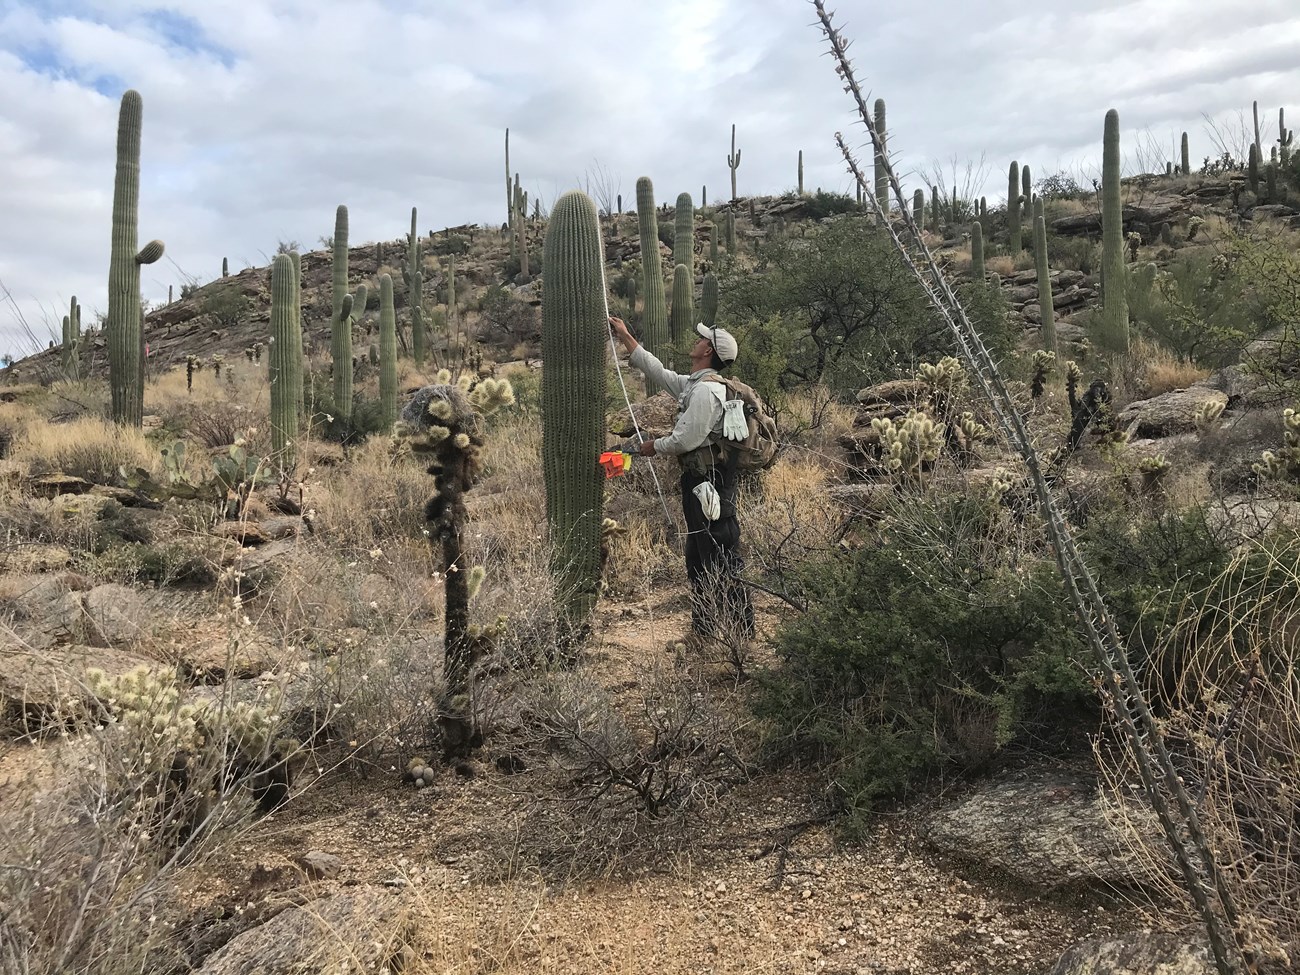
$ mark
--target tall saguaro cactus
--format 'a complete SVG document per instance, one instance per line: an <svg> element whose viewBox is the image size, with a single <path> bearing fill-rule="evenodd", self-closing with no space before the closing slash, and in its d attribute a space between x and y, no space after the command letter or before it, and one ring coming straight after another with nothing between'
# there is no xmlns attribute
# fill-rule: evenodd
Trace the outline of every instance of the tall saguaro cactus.
<svg viewBox="0 0 1300 975"><path fill-rule="evenodd" d="M304 354L301 308L301 256L296 249L288 254L291 262L293 291L291 309L293 317L292 340L294 345L292 384L297 407L300 412L305 411Z"/></svg>
<svg viewBox="0 0 1300 975"><path fill-rule="evenodd" d="M1180 171L1185 176L1190 174L1190 159L1188 133L1184 131L1181 136L1181 150Z"/></svg>
<svg viewBox="0 0 1300 975"><path fill-rule="evenodd" d="M937 186L931 186L931 220L930 218L931 231L936 237L940 235L941 224L940 201L939 191Z"/></svg>
<svg viewBox="0 0 1300 975"><path fill-rule="evenodd" d="M274 461L281 471L291 472L295 466L296 444L298 436L298 398L301 385L300 363L295 371L295 358L299 353L298 325L295 310L298 292L294 278L295 262L289 255L281 254L274 258L271 271L271 312L269 345L270 415L271 441Z"/></svg>
<svg viewBox="0 0 1300 975"><path fill-rule="evenodd" d="M417 364L422 364L427 354L426 332L423 318L422 295L423 280L420 241L417 228L417 208L412 206L411 217L411 229L408 243L407 264L404 274L407 291L407 301L410 309L412 338L411 345L412 356Z"/></svg>
<svg viewBox="0 0 1300 975"><path fill-rule="evenodd" d="M1038 293L1041 319L1041 332L1044 349L1053 353L1057 352L1057 339L1054 315L1053 297L1048 257L1045 219L1042 212L1042 207L1035 207L1034 223L1035 249Z"/></svg>
<svg viewBox="0 0 1300 975"><path fill-rule="evenodd" d="M736 127L734 122L731 127L731 151L727 158L727 163L730 171L731 187L731 201L734 203L737 199L737 176L736 172L741 162L741 152L736 149L735 143Z"/></svg>
<svg viewBox="0 0 1300 975"><path fill-rule="evenodd" d="M398 392L396 326L392 276L384 273L380 278L380 314L379 365L380 409L386 430L390 429L398 414L397 396Z"/></svg>
<svg viewBox="0 0 1300 975"><path fill-rule="evenodd" d="M674 269L672 300L669 323L670 340L676 344L682 337L690 335L694 327L695 321L693 298L693 281L685 265L677 264Z"/></svg>
<svg viewBox="0 0 1300 975"><path fill-rule="evenodd" d="M589 197L577 190L561 195L552 211L544 242L542 355L547 366L542 375L543 463L552 554L559 606L571 627L582 628L594 610L599 585L603 484L597 460L604 444L606 375L605 358L608 339L603 270L603 252L597 209ZM654 205L645 206L638 180L638 212L654 219Z"/></svg>
<svg viewBox="0 0 1300 975"><path fill-rule="evenodd" d="M654 189L649 176L637 179L637 205L644 290L641 336L643 343L652 354L660 355L669 339L668 318L663 272L659 246ZM659 390L648 384L647 392L652 395Z"/></svg>
<svg viewBox="0 0 1300 975"><path fill-rule="evenodd" d="M512 230L514 225L514 193L512 183L509 150L509 127L505 131L505 181L507 205L507 217L506 226Z"/></svg>
<svg viewBox="0 0 1300 975"><path fill-rule="evenodd" d="M972 276L975 281L983 283L986 278L983 232L982 224L977 221L971 225Z"/></svg>
<svg viewBox="0 0 1300 975"><path fill-rule="evenodd" d="M138 92L129 89L121 99L117 139L117 153L112 218L112 235L108 295L108 314L105 325L108 343L112 418L119 425L141 427L143 419L144 342L140 286L140 267L158 261L164 253L164 244L155 239L137 251L142 111L142 98Z"/></svg>
<svg viewBox="0 0 1300 975"><path fill-rule="evenodd" d="M1030 166L1027 164L1022 167L1021 175L1022 195L1022 204L1028 213L1033 201L1032 184L1032 178Z"/></svg>
<svg viewBox="0 0 1300 975"><path fill-rule="evenodd" d="M676 201L675 216L673 259L675 265L683 264L687 269L692 281L694 280L694 210L692 201L689 193L680 193Z"/></svg>
<svg viewBox="0 0 1300 975"><path fill-rule="evenodd" d="M1112 109L1106 113L1104 127L1102 188L1103 302L1101 321L1101 345L1112 351L1127 352L1129 344L1129 319L1125 287L1126 273L1122 216L1119 117L1117 111Z"/></svg>
<svg viewBox="0 0 1300 975"><path fill-rule="evenodd" d="M798 154L797 181L797 192L800 197L805 196L804 183L803 151L799 149Z"/></svg>
<svg viewBox="0 0 1300 975"><path fill-rule="evenodd" d="M1287 129L1285 123L1285 108L1279 108L1279 130L1278 147L1279 161L1284 170L1289 168L1290 152L1293 141L1293 132Z"/></svg>
<svg viewBox="0 0 1300 975"><path fill-rule="evenodd" d="M339 205L336 211L336 220L333 242L332 277L331 347L333 366L333 394L335 409L345 423L351 420L353 390L353 379L351 317L353 298L348 294L349 258L348 238L349 222L347 206Z"/></svg>
<svg viewBox="0 0 1300 975"><path fill-rule="evenodd" d="M877 98L874 104L874 122L880 141L881 151L876 153L874 178L875 196L880 206L883 215L886 219L890 211L889 186L884 156L888 153L887 144L886 105L883 98Z"/></svg>
<svg viewBox="0 0 1300 975"><path fill-rule="evenodd" d="M719 283L716 276L711 272L704 276L700 312L700 320L711 329L715 326L719 300Z"/></svg>
<svg viewBox="0 0 1300 975"><path fill-rule="evenodd" d="M1022 248L1021 227L1021 201L1020 168L1018 162L1014 160L1010 164L1008 175L1007 221L1010 253L1014 256L1019 254Z"/></svg>
<svg viewBox="0 0 1300 975"><path fill-rule="evenodd" d="M69 313L63 320L62 351L62 365L66 378L73 380L79 378L80 365L81 309L75 296L71 297Z"/></svg>
<svg viewBox="0 0 1300 975"><path fill-rule="evenodd" d="M917 188L913 195L913 217L915 224L920 228L923 224L925 195L923 189Z"/></svg>

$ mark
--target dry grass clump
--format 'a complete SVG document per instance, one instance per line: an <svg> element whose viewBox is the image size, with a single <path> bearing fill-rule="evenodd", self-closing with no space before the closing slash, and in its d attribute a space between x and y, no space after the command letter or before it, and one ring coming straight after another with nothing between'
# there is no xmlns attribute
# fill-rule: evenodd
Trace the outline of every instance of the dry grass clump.
<svg viewBox="0 0 1300 975"><path fill-rule="evenodd" d="M1249 960L1266 971L1287 970L1300 958L1300 836L1294 828L1300 817L1300 659L1300 534L1285 530L1243 547L1220 577L1177 609L1153 660L1152 705L1166 717L1161 723L1222 874L1241 914L1240 939ZM1121 824L1135 853L1163 886L1160 892L1174 902L1187 901L1159 833L1140 827L1150 816L1130 756L1098 753Z"/></svg>
<svg viewBox="0 0 1300 975"><path fill-rule="evenodd" d="M1180 358L1160 344L1146 339L1134 339L1127 355L1114 358L1111 363L1111 372L1114 379L1113 392L1122 398L1146 398L1189 387L1209 377L1212 371Z"/></svg>
<svg viewBox="0 0 1300 975"><path fill-rule="evenodd" d="M997 273L1003 277L1007 277L1012 275L1016 272L1017 268L1015 260L1009 255L996 255L985 258L986 273Z"/></svg>
<svg viewBox="0 0 1300 975"><path fill-rule="evenodd" d="M159 454L147 441L142 431L118 426L101 417L82 416L65 423L53 423L38 418L30 420L10 448L13 459L27 464L33 474L62 472L97 483L112 484L121 480L120 470L142 468L155 475L161 470Z"/></svg>
<svg viewBox="0 0 1300 975"><path fill-rule="evenodd" d="M418 539L424 536L424 505L433 492L434 480L408 452L397 448L387 438L374 438L352 451L347 464L309 474L306 505L314 510L335 551L347 558L366 557L371 550L388 546L393 539Z"/></svg>

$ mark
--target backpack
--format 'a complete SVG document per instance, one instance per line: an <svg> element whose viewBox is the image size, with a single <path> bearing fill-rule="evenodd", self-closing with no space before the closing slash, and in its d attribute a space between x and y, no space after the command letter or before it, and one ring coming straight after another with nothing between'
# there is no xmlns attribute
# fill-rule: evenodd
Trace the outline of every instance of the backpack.
<svg viewBox="0 0 1300 975"><path fill-rule="evenodd" d="M705 376L703 381L718 383L726 388L724 410L743 409L747 432L743 440L720 439L716 444L722 464L734 465L737 470L761 470L769 468L776 458L778 443L778 432L775 420L768 412L761 397L753 388L737 379L716 374ZM741 406L731 406L738 402Z"/></svg>

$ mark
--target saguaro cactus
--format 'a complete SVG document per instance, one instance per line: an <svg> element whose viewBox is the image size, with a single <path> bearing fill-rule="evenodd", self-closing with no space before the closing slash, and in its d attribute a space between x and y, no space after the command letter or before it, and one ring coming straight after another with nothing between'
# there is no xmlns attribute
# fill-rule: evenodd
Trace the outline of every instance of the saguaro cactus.
<svg viewBox="0 0 1300 975"><path fill-rule="evenodd" d="M223 278L229 276L229 272L228 259L225 257L223 257L222 262L222 268L221 275Z"/></svg>
<svg viewBox="0 0 1300 975"><path fill-rule="evenodd" d="M1188 134L1185 130L1181 136L1181 148L1180 171L1184 176L1190 174L1190 159Z"/></svg>
<svg viewBox="0 0 1300 975"><path fill-rule="evenodd" d="M1033 200L1032 185L1032 179L1030 167L1027 164L1022 167L1021 175L1022 191L1022 205L1027 208L1031 206Z"/></svg>
<svg viewBox="0 0 1300 975"><path fill-rule="evenodd" d="M669 323L670 340L676 344L682 337L690 335L694 327L695 321L693 301L693 281L685 265L677 264L674 269L672 301Z"/></svg>
<svg viewBox="0 0 1300 975"><path fill-rule="evenodd" d="M514 223L514 193L512 184L509 151L509 131L508 126L505 131L505 181L507 205L507 216L506 227L513 228Z"/></svg>
<svg viewBox="0 0 1300 975"><path fill-rule="evenodd" d="M711 221L708 225L709 255L710 264L717 266L719 255L716 223Z"/></svg>
<svg viewBox="0 0 1300 975"><path fill-rule="evenodd" d="M1043 348L1054 353L1058 350L1054 316L1053 298L1048 257L1045 219L1040 209L1034 216L1035 249L1038 290Z"/></svg>
<svg viewBox="0 0 1300 975"><path fill-rule="evenodd" d="M736 173L741 161L741 152L736 149L735 144L735 124L733 123L731 127L731 151L727 158L727 163L730 171L731 185L731 199L733 203L737 200L737 177Z"/></svg>
<svg viewBox="0 0 1300 975"><path fill-rule="evenodd" d="M729 255L735 256L736 251L735 211L728 211L726 223L726 244Z"/></svg>
<svg viewBox="0 0 1300 975"><path fill-rule="evenodd" d="M694 280L694 207L689 193L680 193L676 201L675 216L673 260L675 265L680 264L686 267L692 281Z"/></svg>
<svg viewBox="0 0 1300 975"><path fill-rule="evenodd" d="M292 363L292 382L297 408L301 413L305 408L304 365L304 351L301 309L301 258L298 250L289 252L292 269L293 293L291 307L293 318L292 340L294 349Z"/></svg>
<svg viewBox="0 0 1300 975"><path fill-rule="evenodd" d="M874 188L876 198L882 213L887 217L890 211L889 185L885 157L887 148L886 106L883 98L877 98L874 104L874 123L882 148L875 156Z"/></svg>
<svg viewBox="0 0 1300 975"><path fill-rule="evenodd" d="M1119 118L1117 111L1112 109L1106 113L1104 127L1102 195L1103 279L1103 307L1101 319L1101 344L1113 351L1127 352L1129 344L1129 320L1125 287L1126 272L1122 215Z"/></svg>
<svg viewBox="0 0 1300 975"><path fill-rule="evenodd" d="M559 198L552 211L544 242L542 354L547 367L542 376L543 466L558 603L570 625L581 629L594 610L599 586L603 485L597 459L604 445L606 375L605 360L608 338L603 271L603 251L596 206L584 193L572 190ZM638 211L642 221L655 216L649 180L638 180Z"/></svg>
<svg viewBox="0 0 1300 975"><path fill-rule="evenodd" d="M1253 143L1249 148L1247 172L1249 188L1252 193L1258 196L1259 190L1259 177L1260 155L1258 150Z"/></svg>
<svg viewBox="0 0 1300 975"><path fill-rule="evenodd" d="M913 216L915 224L919 227L923 226L924 206L925 195L923 190L919 188L915 190L913 198Z"/></svg>
<svg viewBox="0 0 1300 975"><path fill-rule="evenodd" d="M983 283L986 277L983 232L983 228L979 222L974 222L971 227L972 276L975 281Z"/></svg>
<svg viewBox="0 0 1300 975"><path fill-rule="evenodd" d="M151 241L137 252L140 163L142 119L142 99L138 92L129 89L121 99L117 139L117 153L112 218L112 235L108 295L108 314L105 325L108 343L112 418L118 425L143 426L144 344L140 287L140 267L158 261L164 253L164 244L157 240Z"/></svg>
<svg viewBox="0 0 1300 975"><path fill-rule="evenodd" d="M62 352L62 365L66 378L73 380L79 379L81 325L80 308L75 295L71 298L69 314L63 318Z"/></svg>
<svg viewBox="0 0 1300 975"><path fill-rule="evenodd" d="M349 220L347 206L339 205L336 211L336 220L333 242L332 283L331 347L333 366L333 394L335 410L344 422L350 421L352 411L353 381L351 318L353 299L347 292L349 251L348 242Z"/></svg>
<svg viewBox="0 0 1300 975"><path fill-rule="evenodd" d="M657 218L653 185L649 177L642 177L637 180L637 204L644 289L642 327L642 342L652 354L659 355L669 340L668 313L657 229ZM653 395L658 389L648 384L647 392Z"/></svg>
<svg viewBox="0 0 1300 975"><path fill-rule="evenodd" d="M384 274L380 276L380 308L379 365L380 409L386 431L396 421L398 413L397 351L393 283L391 275Z"/></svg>
<svg viewBox="0 0 1300 975"><path fill-rule="evenodd" d="M798 150L797 181L797 192L800 197L805 196L804 183L804 177L803 154L802 150Z"/></svg>
<svg viewBox="0 0 1300 975"><path fill-rule="evenodd" d="M700 320L707 326L711 328L716 324L716 318L719 300L719 284L716 276L711 272L705 275L703 282L700 316Z"/></svg>
<svg viewBox="0 0 1300 975"><path fill-rule="evenodd" d="M1293 133L1285 127L1284 108L1279 108L1279 134L1278 145L1279 161L1283 169L1287 169L1289 165L1290 148L1293 142Z"/></svg>
<svg viewBox="0 0 1300 975"><path fill-rule="evenodd" d="M1007 222L1008 228L1009 248L1013 256L1019 254L1022 248L1021 227L1021 214L1020 207L1021 201L1020 168L1018 162L1014 160L1010 163L1008 178Z"/></svg>
<svg viewBox="0 0 1300 975"><path fill-rule="evenodd" d="M408 244L407 265L403 276L407 287L407 300L410 311L412 336L411 347L412 356L417 364L423 363L427 354L427 346L425 326L423 319L422 294L423 280L422 276L420 240L417 229L417 208L412 207L411 216L411 227Z"/></svg>
<svg viewBox="0 0 1300 975"><path fill-rule="evenodd" d="M939 191L937 186L931 186L931 210L930 217L931 231L935 236L939 236L941 216L940 212Z"/></svg>
<svg viewBox="0 0 1300 975"><path fill-rule="evenodd" d="M300 373L295 374L295 357L298 351L299 343L295 305L298 293L294 278L294 260L288 255L280 254L273 259L271 273L271 311L269 344L270 420L273 460L281 471L292 472L295 465L296 443L298 436L298 399L300 387Z"/></svg>

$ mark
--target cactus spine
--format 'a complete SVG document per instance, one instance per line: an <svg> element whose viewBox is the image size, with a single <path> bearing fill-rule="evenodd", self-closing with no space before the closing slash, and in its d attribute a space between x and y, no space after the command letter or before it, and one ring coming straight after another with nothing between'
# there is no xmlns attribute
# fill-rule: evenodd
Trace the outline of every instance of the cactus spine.
<svg viewBox="0 0 1300 975"><path fill-rule="evenodd" d="M1020 169L1018 162L1014 160L1010 163L1008 178L1008 190L1007 213L1009 248L1012 255L1018 255L1022 249L1020 204L1021 204Z"/></svg>
<svg viewBox="0 0 1300 975"><path fill-rule="evenodd" d="M709 329L715 326L719 300L719 285L717 277L711 272L705 275L703 282L700 319Z"/></svg>
<svg viewBox="0 0 1300 975"><path fill-rule="evenodd" d="M412 356L417 364L423 363L427 354L427 347L425 327L423 319L422 294L423 281L422 276L420 243L417 228L417 208L412 207L411 216L411 229L408 243L407 264L405 275L408 292L407 300L410 309L412 338L411 345Z"/></svg>
<svg viewBox="0 0 1300 975"><path fill-rule="evenodd" d="M986 277L983 235L983 228L979 222L974 222L971 227L972 275L974 280L983 283Z"/></svg>
<svg viewBox="0 0 1300 975"><path fill-rule="evenodd" d="M741 162L741 152L736 149L735 144L735 124L733 123L731 127L731 151L727 158L727 164L730 170L731 188L731 201L734 203L737 199L737 176L736 172Z"/></svg>
<svg viewBox="0 0 1300 975"><path fill-rule="evenodd" d="M673 344L692 333L695 322L693 302L693 282L686 266L678 263L674 269L672 303L669 323L670 339Z"/></svg>
<svg viewBox="0 0 1300 975"><path fill-rule="evenodd" d="M352 411L353 383L351 316L353 301L347 291L349 250L348 245L349 213L345 205L338 205L336 213L332 260L332 292L331 347L333 367L333 394L335 410L345 422L350 421Z"/></svg>
<svg viewBox="0 0 1300 975"><path fill-rule="evenodd" d="M380 310L379 363L380 411L387 431L397 419L398 411L397 397L398 391L397 368L396 320L395 316L393 284L391 275L384 274L380 276Z"/></svg>
<svg viewBox="0 0 1300 975"><path fill-rule="evenodd" d="M674 243L673 259L675 264L685 265L692 282L694 278L694 209L689 193L681 193L677 198L675 212Z"/></svg>
<svg viewBox="0 0 1300 975"><path fill-rule="evenodd" d="M875 195L882 213L887 217L890 211L889 186L886 166L887 140L886 115L886 103L881 97L874 102L874 123L882 149L876 153L874 177Z"/></svg>
<svg viewBox="0 0 1300 975"><path fill-rule="evenodd" d="M603 251L596 205L581 191L569 191L557 201L552 211L544 242L542 353L547 366L542 375L543 463L554 568L561 611L571 626L581 627L594 611L599 586L603 483L596 460L605 443L605 358L608 332L603 271ZM644 232L646 218L656 218L648 179L638 180L638 211Z"/></svg>
<svg viewBox="0 0 1300 975"><path fill-rule="evenodd" d="M81 310L75 295L71 298L69 314L63 320L62 363L65 376L73 381L79 378L81 324Z"/></svg>
<svg viewBox="0 0 1300 975"><path fill-rule="evenodd" d="M1180 170L1183 175L1188 175L1190 172L1190 159L1188 134L1185 130L1181 135L1180 158Z"/></svg>
<svg viewBox="0 0 1300 975"><path fill-rule="evenodd" d="M1125 287L1126 267L1125 263L1120 178L1120 138L1118 113L1112 109L1105 116L1103 152L1102 228L1103 244L1103 307L1101 323L1101 345L1113 351L1127 352L1129 344L1129 320Z"/></svg>
<svg viewBox="0 0 1300 975"><path fill-rule="evenodd" d="M1053 298L1047 250L1047 242L1045 220L1040 206L1034 216L1035 249L1038 291L1041 320L1041 331L1044 349L1054 354L1057 350L1057 340L1054 316Z"/></svg>
<svg viewBox="0 0 1300 975"><path fill-rule="evenodd" d="M803 153L800 149L798 153L797 180L797 192L800 197L805 196L804 183L804 176Z"/></svg>
<svg viewBox="0 0 1300 975"><path fill-rule="evenodd" d="M668 314L657 228L657 220L653 184L647 176L637 179L637 209L639 226L644 290L643 303L642 334L643 342L652 354L660 355L668 341ZM659 389L647 387L647 392L653 394Z"/></svg>
<svg viewBox="0 0 1300 975"><path fill-rule="evenodd" d="M105 325L108 343L112 418L117 424L141 427L143 419L144 343L140 286L140 267L157 261L163 255L164 245L155 239L137 252L142 106L141 95L129 89L121 99L117 139L117 154L112 219L112 238L108 294L108 314Z"/></svg>
<svg viewBox="0 0 1300 975"><path fill-rule="evenodd" d="M289 255L281 254L274 258L271 271L271 298L269 374L271 403L270 408L271 439L274 462L283 472L291 472L295 465L296 442L298 437L298 397L301 386L300 373L295 373L295 358L299 345L295 308L298 292L294 278L294 261Z"/></svg>

